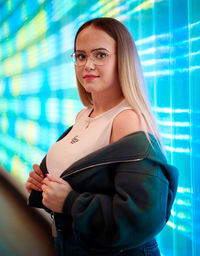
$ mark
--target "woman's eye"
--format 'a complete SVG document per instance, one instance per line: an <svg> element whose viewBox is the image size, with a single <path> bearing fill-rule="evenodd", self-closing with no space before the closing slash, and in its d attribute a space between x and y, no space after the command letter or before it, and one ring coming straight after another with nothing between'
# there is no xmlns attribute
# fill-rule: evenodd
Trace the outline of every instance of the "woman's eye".
<svg viewBox="0 0 200 256"><path fill-rule="evenodd" d="M105 53L99 52L101 53L97 53L96 56L98 58L104 58L108 55Z"/></svg>
<svg viewBox="0 0 200 256"><path fill-rule="evenodd" d="M83 54L77 54L76 57L76 59L80 60L84 60L85 59L85 55Z"/></svg>

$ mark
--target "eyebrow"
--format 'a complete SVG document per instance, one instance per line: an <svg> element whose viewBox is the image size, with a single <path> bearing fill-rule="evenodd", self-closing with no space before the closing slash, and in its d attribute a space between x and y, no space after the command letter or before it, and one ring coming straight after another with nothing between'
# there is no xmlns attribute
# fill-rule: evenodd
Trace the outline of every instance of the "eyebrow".
<svg viewBox="0 0 200 256"><path fill-rule="evenodd" d="M90 51L93 52L99 50L104 50L109 52L110 51L105 48L96 48ZM87 53L83 50L76 50L76 52L82 52Z"/></svg>

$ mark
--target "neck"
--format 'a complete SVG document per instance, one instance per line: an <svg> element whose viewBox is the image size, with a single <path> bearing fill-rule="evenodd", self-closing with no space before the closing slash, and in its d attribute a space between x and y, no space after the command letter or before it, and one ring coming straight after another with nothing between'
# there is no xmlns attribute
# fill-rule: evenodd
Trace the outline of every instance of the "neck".
<svg viewBox="0 0 200 256"><path fill-rule="evenodd" d="M93 111L90 116L91 117L95 117L107 111L115 106L121 102L124 98L124 97L121 92L119 95L100 95L100 93L98 93L98 97L95 96L97 95L92 95L93 105Z"/></svg>

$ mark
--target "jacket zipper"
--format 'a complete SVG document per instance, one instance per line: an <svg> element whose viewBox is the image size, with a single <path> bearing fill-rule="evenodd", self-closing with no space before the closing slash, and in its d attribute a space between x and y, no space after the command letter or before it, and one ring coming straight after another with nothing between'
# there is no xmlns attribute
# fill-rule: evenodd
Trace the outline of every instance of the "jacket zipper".
<svg viewBox="0 0 200 256"><path fill-rule="evenodd" d="M121 162L125 163L123 162L131 162L140 161L144 159L145 158L139 158L137 159L125 160L105 162L100 163L87 166L71 172L63 176L61 176L61 178L65 178L71 175L72 174L80 172L86 169L92 168L93 167L100 166L106 164L111 164Z"/></svg>

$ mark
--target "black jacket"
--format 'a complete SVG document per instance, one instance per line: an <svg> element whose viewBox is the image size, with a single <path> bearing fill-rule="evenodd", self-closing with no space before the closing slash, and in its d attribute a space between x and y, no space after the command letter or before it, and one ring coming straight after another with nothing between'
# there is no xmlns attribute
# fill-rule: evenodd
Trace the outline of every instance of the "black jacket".
<svg viewBox="0 0 200 256"><path fill-rule="evenodd" d="M104 147L90 154L76 162L63 172L61 176L63 179L69 182L73 189L67 197L63 206L63 214L54 213L57 228L66 231L72 229L77 234L83 242L101 248L109 248L109 247L122 249L135 247L151 239L161 231L169 218L171 209L175 196L177 188L178 172L176 168L167 164L167 161L155 139L150 134L151 142L150 144L144 132L136 132L124 137L115 143ZM46 208L42 204L42 193L33 190L29 199L29 205L35 207L41 207ZM46 156L40 164L43 173L47 173L46 164ZM69 131L69 128L59 139L63 138Z"/></svg>

